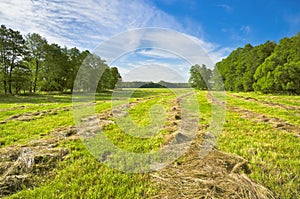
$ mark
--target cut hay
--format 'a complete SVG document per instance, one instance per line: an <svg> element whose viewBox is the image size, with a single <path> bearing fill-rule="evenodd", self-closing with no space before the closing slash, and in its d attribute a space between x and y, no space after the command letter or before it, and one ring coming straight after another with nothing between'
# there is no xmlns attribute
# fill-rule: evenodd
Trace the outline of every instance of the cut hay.
<svg viewBox="0 0 300 199"><path fill-rule="evenodd" d="M184 161L175 163L155 173L151 174L153 181L158 184L160 192L154 198L237 198L260 199L272 199L276 197L266 188L252 181L246 174L250 172L250 171L247 165L247 161L240 157L239 156L227 154L221 151L213 150L204 158L197 158L187 157Z"/></svg>

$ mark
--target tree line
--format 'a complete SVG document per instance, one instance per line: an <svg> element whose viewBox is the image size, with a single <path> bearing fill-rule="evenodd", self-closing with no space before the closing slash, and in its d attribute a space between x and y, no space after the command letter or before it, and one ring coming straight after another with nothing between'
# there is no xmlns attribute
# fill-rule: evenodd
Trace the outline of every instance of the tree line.
<svg viewBox="0 0 300 199"><path fill-rule="evenodd" d="M216 64L213 71L207 69L205 65L200 66L196 65L192 66L190 70L190 78L189 83L194 87L200 89L212 89L220 90L222 86L229 91L233 91L237 92L242 91L246 92L253 91L265 93L290 94L300 94L300 32L296 36L281 39L279 43L268 41L261 45L253 46L251 44L247 44L242 48L240 47L230 53L229 56Z"/></svg>
<svg viewBox="0 0 300 199"><path fill-rule="evenodd" d="M19 92L56 91L64 92L67 91L73 91L74 83L80 67L84 64L78 77L78 81L76 87L83 91L90 91L98 74L102 74L100 80L96 86L97 91L114 88L115 84L122 79L117 68L108 66L105 61L98 56L89 52L88 50L81 51L75 47L73 48L62 47L55 43L49 44L45 38L36 33L30 33L24 36L18 31L8 28L4 25L1 25L0 30L0 93L11 94L18 94Z"/></svg>

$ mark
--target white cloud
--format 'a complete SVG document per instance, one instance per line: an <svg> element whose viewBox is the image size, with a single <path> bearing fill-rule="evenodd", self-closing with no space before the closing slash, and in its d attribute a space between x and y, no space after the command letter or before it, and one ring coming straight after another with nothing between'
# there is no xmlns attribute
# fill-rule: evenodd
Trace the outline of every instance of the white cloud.
<svg viewBox="0 0 300 199"><path fill-rule="evenodd" d="M230 6L226 4L220 4L216 6L223 8L225 11L229 13L233 12L233 8Z"/></svg>
<svg viewBox="0 0 300 199"><path fill-rule="evenodd" d="M22 33L35 32L39 33L45 37L51 42L58 43L62 45L75 46L92 49L96 47L100 42L116 34L130 29L151 26L155 26L169 28L181 29L181 25L172 17L152 6L142 1L135 0L130 2L123 0L102 1L96 0L88 0L84 1L78 0L51 1L37 0L1 0L0 5L1 9L0 13L1 23L5 24L10 27L20 30Z"/></svg>
<svg viewBox="0 0 300 199"><path fill-rule="evenodd" d="M204 41L195 37L191 36L167 29L155 28L146 28L142 29L138 29L123 33L104 42L95 51L96 53L106 60L108 64L116 65L120 68L125 68L124 70L120 70L121 72L145 66L158 66L170 68L178 73L183 75L184 79L188 80L188 72L191 65L196 64L204 64L209 67L212 68L215 63L223 58L225 54L227 54L229 49L223 48L216 49L217 45ZM146 70L141 77L148 76L150 75ZM122 77L127 74L121 73ZM146 60L145 59L144 55L147 55ZM154 76L155 80L158 77Z"/></svg>
<svg viewBox="0 0 300 199"><path fill-rule="evenodd" d="M116 59L121 56L128 53L136 51L140 49L150 49L154 48L163 51L170 52L170 54L174 55L189 61L192 64L203 63L209 66L213 65L215 60L211 60L209 57L209 54L214 52L216 45L199 39L191 36L167 29L155 28L146 28L142 29L138 29L123 33L104 42L94 51L102 57L109 63L112 63Z"/></svg>
<svg viewBox="0 0 300 199"><path fill-rule="evenodd" d="M205 64L210 67L228 53L227 49L219 49L219 46L196 37L187 35L189 30L195 30L195 24L192 23L182 24L176 21L175 17L169 15L155 7L146 1L138 0L129 1L123 0L87 0L86 1L76 0L0 0L0 22L14 29L20 30L24 34L35 32L47 38L50 43L56 43L70 47L76 46L82 49L94 50L100 43L105 50L96 49L95 52L99 52L100 56L110 63L127 53L133 52L140 48L139 53L150 57L163 58L169 58L178 56L184 59L190 60L192 64ZM177 72L187 74L190 66L189 64L175 66ZM149 29L142 31L134 31L138 28L153 27L165 28L149 33ZM167 28L186 33L184 38L178 39L178 34L167 32ZM128 73L128 68L120 68L121 73ZM175 68L171 63L166 63L165 67ZM156 50L147 51L143 48L155 48ZM118 39L105 41L113 36ZM134 30L124 34L121 33L129 30ZM201 35L201 26L197 26ZM162 63L156 65L164 67ZM165 31L168 34L160 34Z"/></svg>
<svg viewBox="0 0 300 199"><path fill-rule="evenodd" d="M162 80L164 81L173 82L186 82L187 78L186 74L182 73L181 73L169 64L165 63L160 63L159 62L155 63L142 65L139 65L139 67L136 67L130 70L125 71L127 72L121 77L123 77L123 81L149 81L158 82Z"/></svg>
<svg viewBox="0 0 300 199"><path fill-rule="evenodd" d="M243 25L242 27L241 25L240 32L241 30L244 34L248 34L251 33L252 30L250 26L248 25Z"/></svg>
<svg viewBox="0 0 300 199"><path fill-rule="evenodd" d="M149 57L160 58L172 59L176 59L179 57L175 55L170 53L163 50L155 49L143 49L138 51L137 50L137 54Z"/></svg>

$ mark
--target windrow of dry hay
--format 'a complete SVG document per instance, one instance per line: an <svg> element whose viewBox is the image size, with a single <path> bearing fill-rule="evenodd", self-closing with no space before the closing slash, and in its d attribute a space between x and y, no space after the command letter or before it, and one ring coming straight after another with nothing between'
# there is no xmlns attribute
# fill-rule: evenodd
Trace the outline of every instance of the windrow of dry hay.
<svg viewBox="0 0 300 199"><path fill-rule="evenodd" d="M159 191L155 197L156 198L230 198L265 199L271 199L276 198L272 192L263 186L252 181L247 175L247 174L251 173L246 160L239 156L233 154L229 154L215 149L213 145L207 143L214 143L214 135L210 133L207 125L199 126L199 130L190 147L183 157L182 157L173 164L157 172L151 174L153 182L157 184ZM203 150L207 150L206 147L213 150L203 157ZM219 105L223 105L220 101ZM179 106L176 106L177 111Z"/></svg>
<svg viewBox="0 0 300 199"><path fill-rule="evenodd" d="M151 174L154 182L158 184L160 191L156 196L156 198L237 198L260 199L271 199L275 197L271 191L249 179L247 175L251 172L247 165L247 161L239 156L225 153L217 150L213 150L206 156L202 159L199 154L201 147L196 141L182 159L158 172ZM203 137L203 134L198 135Z"/></svg>

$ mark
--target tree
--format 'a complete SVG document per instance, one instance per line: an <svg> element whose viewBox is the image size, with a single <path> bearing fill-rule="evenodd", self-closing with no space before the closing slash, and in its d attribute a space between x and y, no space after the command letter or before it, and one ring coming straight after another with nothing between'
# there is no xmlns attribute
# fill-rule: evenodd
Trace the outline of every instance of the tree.
<svg viewBox="0 0 300 199"><path fill-rule="evenodd" d="M300 49L300 32L296 36L289 38L283 38L274 50L274 51L257 69L254 75L256 82L253 86L255 91L259 91L265 93L298 93L299 87L300 75L299 77Z"/></svg>
<svg viewBox="0 0 300 199"><path fill-rule="evenodd" d="M77 76L77 80L75 84L76 91L90 92L96 91L100 91L111 88L110 87L111 77L110 69L108 65L106 64L105 60L102 60L98 55L89 53L84 60L79 70L79 72ZM95 81L98 80L98 82Z"/></svg>
<svg viewBox="0 0 300 199"><path fill-rule="evenodd" d="M9 44L8 31L5 25L1 25L0 30L0 53L1 63L2 75L3 87L5 94L7 93L8 89L7 89L8 71L8 58Z"/></svg>
<svg viewBox="0 0 300 199"><path fill-rule="evenodd" d="M112 89L114 89L115 88L117 83L120 82L121 82L122 79L117 67L113 67L110 69L111 75L111 83L109 88Z"/></svg>
<svg viewBox="0 0 300 199"><path fill-rule="evenodd" d="M90 54L89 51L85 51L81 52L75 46L74 48L68 49L67 48L68 63L68 71L67 69L68 76L66 84L66 89L68 89L72 92L73 90L74 82L76 78L76 76L81 65L85 58Z"/></svg>
<svg viewBox="0 0 300 199"><path fill-rule="evenodd" d="M193 88L205 90L210 89L210 80L212 75L212 71L209 69L208 69L203 63L201 67L197 64L195 65L193 65L190 70L190 74L189 83Z"/></svg>
<svg viewBox="0 0 300 199"><path fill-rule="evenodd" d="M220 72L221 77L216 78L220 86L220 81L223 81L226 90L235 91L253 91L253 85L256 81L254 78L254 74L257 68L264 62L266 58L270 56L274 50L276 43L267 41L265 44L259 45L254 47L250 44L246 44L243 48L238 48L229 54L231 55L219 62L215 65L216 71Z"/></svg>
<svg viewBox="0 0 300 199"><path fill-rule="evenodd" d="M47 44L44 48L45 52L45 61L44 61L42 66L41 67L41 73L40 77L41 85L41 90L46 91L60 91L62 92L66 88L68 76L68 72L69 66L68 61L68 57L64 50L58 45L56 44L50 44L52 45Z"/></svg>
<svg viewBox="0 0 300 199"><path fill-rule="evenodd" d="M45 58L45 51L44 49L47 43L47 40L36 33L31 33L33 34L28 34L26 37L26 45L29 51L29 55L30 57L33 61L35 66L34 67L34 73L33 88L33 92L36 92L37 88L38 75L40 64ZM31 89L30 87L30 91L31 93Z"/></svg>
<svg viewBox="0 0 300 199"><path fill-rule="evenodd" d="M296 62L287 63L282 66L277 66L274 72L274 78L276 86L276 87L279 91L283 91L284 93L293 94L300 94L300 61Z"/></svg>
<svg viewBox="0 0 300 199"><path fill-rule="evenodd" d="M1 33L0 50L0 55L2 62L1 66L2 64L3 80L5 93L13 94L12 93L13 74L15 67L21 66L19 64L22 60L26 54L25 45L25 41L19 31L15 31L11 29L7 29L3 24L1 27L0 35Z"/></svg>
<svg viewBox="0 0 300 199"><path fill-rule="evenodd" d="M73 91L74 81L78 75L78 80L75 87L82 91L99 91L114 88L116 83L122 79L116 67L111 68L98 56L87 51L81 51L76 48L69 49L66 47L62 48L57 44L48 44L46 39L36 33L31 33L27 35L25 40L19 31L15 31L1 24L0 31L0 80L3 84L0 84L0 89L9 94L18 93L22 90L24 91L35 92L39 90L46 91ZM95 82L98 78L99 82ZM77 75L79 69L80 73Z"/></svg>
<svg viewBox="0 0 300 199"><path fill-rule="evenodd" d="M30 89L31 85L31 71L28 62L24 61L20 62L19 62L17 67L16 67L14 72L13 75L13 86L15 89L15 93L18 94L22 89L25 93L25 91Z"/></svg>
<svg viewBox="0 0 300 199"><path fill-rule="evenodd" d="M111 70L104 62L102 66L99 66L104 68L98 68L97 72L99 70L100 72L98 73L102 73L101 76L100 81L99 79L97 90L98 92L111 88L111 80L112 82ZM104 70L103 73L100 71Z"/></svg>

